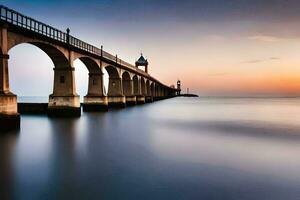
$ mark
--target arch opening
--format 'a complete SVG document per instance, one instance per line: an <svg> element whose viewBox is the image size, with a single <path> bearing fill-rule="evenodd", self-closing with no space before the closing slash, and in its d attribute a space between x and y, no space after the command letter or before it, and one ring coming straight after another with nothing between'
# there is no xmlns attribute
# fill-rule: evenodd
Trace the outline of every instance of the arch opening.
<svg viewBox="0 0 300 200"><path fill-rule="evenodd" d="M16 93L20 96L19 102L38 103L48 103L48 107L47 111L49 115L64 114L63 112L59 113L55 111L57 107L61 110L68 110L67 114L76 115L76 116L80 115L80 109L79 98L76 93L75 88L75 84L74 69L68 59L63 52L54 46L46 43L38 42L22 42L11 46L8 53L12 55L13 49L20 45L24 45L28 44L36 47L46 54L35 54L33 58L29 56L26 58L21 59L23 64L25 59L27 59L31 66L30 65L28 70L20 69L19 74L21 71L23 78L25 73L29 73L30 75L28 81L22 81L21 91ZM40 65L41 61L41 57L48 57L52 62L48 63L48 67L51 66L55 73L48 73L48 77L41 77L42 72L40 68L34 68L34 65ZM24 82L32 82L34 79L34 77L39 77L39 81L31 87L31 89L38 88L42 90L42 95L32 94L34 92L27 92ZM26 100L21 100L21 98L26 92L25 96L29 96L29 93L35 98L30 98ZM29 107L28 110L26 106L25 110L22 109L18 112L36 112ZM23 56L30 52L30 55L32 55L32 51L36 51L34 49L30 49L30 51L26 51L22 52ZM15 90L13 85L15 81L11 81L12 83L12 89ZM47 92L47 98L46 95L46 90L43 88L49 88ZM12 77L18 72L11 73ZM39 64L32 64L38 60ZM17 83L19 83L21 79L17 79ZM51 79L49 78L49 74L52 74ZM46 79L48 83L43 83ZM46 111L42 108L41 108L42 112ZM11 67L8 67L10 71ZM52 93L50 92L52 87Z"/></svg>
<svg viewBox="0 0 300 200"><path fill-rule="evenodd" d="M81 98L81 102L83 102L83 97L86 96L103 96L104 94L103 81L103 74L101 69L99 65L92 58L86 57L80 57L75 60L74 59L74 63L76 78L77 91Z"/></svg>
<svg viewBox="0 0 300 200"><path fill-rule="evenodd" d="M8 54L11 56L8 62L10 91L18 95L18 102L33 103L47 103L49 96L54 90L53 86L54 74L53 68L62 66L67 64L66 59L62 57L63 55L52 47L47 47L44 45L40 45L37 43L21 43L16 45L9 49Z"/></svg>
<svg viewBox="0 0 300 200"><path fill-rule="evenodd" d="M56 69L57 68L71 68L71 66L68 59L60 50L53 46L52 45L39 42L30 42L27 44L31 44L37 47L46 53L51 59ZM17 46L20 45L19 43ZM23 44L22 42L21 44Z"/></svg>

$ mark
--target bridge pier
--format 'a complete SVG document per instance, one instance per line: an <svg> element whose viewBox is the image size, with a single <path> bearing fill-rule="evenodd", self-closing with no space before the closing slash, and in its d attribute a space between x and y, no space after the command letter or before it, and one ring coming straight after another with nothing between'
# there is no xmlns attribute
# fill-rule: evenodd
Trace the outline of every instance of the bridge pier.
<svg viewBox="0 0 300 200"><path fill-rule="evenodd" d="M92 111L108 111L108 97L106 96L96 96L88 95L84 97L83 110L83 111L87 112Z"/></svg>
<svg viewBox="0 0 300 200"><path fill-rule="evenodd" d="M158 101L159 100L158 91L158 86L156 83L154 86L154 92L152 93L153 95L153 99L154 101Z"/></svg>
<svg viewBox="0 0 300 200"><path fill-rule="evenodd" d="M137 98L137 104L144 104L145 102L145 96L141 95L137 95L136 100Z"/></svg>
<svg viewBox="0 0 300 200"><path fill-rule="evenodd" d="M17 111L17 96L11 93L7 94L0 94L0 132L12 130L21 128L20 127L20 115Z"/></svg>
<svg viewBox="0 0 300 200"><path fill-rule="evenodd" d="M79 95L61 96L50 95L49 97L48 110L48 116L53 117L79 117L81 114L80 103L80 99Z"/></svg>
<svg viewBox="0 0 300 200"><path fill-rule="evenodd" d="M136 96L126 96L126 105L136 105L137 101L137 100Z"/></svg>
<svg viewBox="0 0 300 200"><path fill-rule="evenodd" d="M146 86L145 91L145 103L149 103L153 102L153 98L151 93L151 89L150 82L148 79L146 82L145 88Z"/></svg>
<svg viewBox="0 0 300 200"><path fill-rule="evenodd" d="M83 110L84 111L107 111L108 109L108 100L107 96L104 95L103 78L103 74L102 72L98 72L96 73L89 73L89 77L88 94L84 97Z"/></svg>
<svg viewBox="0 0 300 200"><path fill-rule="evenodd" d="M140 77L136 75L133 77L134 93L135 97L136 95L136 103L139 104L144 104L145 102L145 97L142 93L141 81L141 77Z"/></svg>
<svg viewBox="0 0 300 200"><path fill-rule="evenodd" d="M0 54L0 131L6 131L10 130L17 129L20 127L20 116L18 112L17 111L17 96L9 91L9 82L8 63L9 55L5 54ZM7 41L2 41L2 49L4 44L5 47ZM1 32L3 38L3 34L6 34L6 29Z"/></svg>
<svg viewBox="0 0 300 200"><path fill-rule="evenodd" d="M123 72L122 79L123 93L126 97L126 105L136 105L136 97L133 93L133 81L128 73L129 72L125 72L124 74Z"/></svg>
<svg viewBox="0 0 300 200"><path fill-rule="evenodd" d="M111 107L123 108L126 107L126 98L123 94L122 89L122 81L120 77L110 77L109 79L109 83L108 100L108 106Z"/></svg>
<svg viewBox="0 0 300 200"><path fill-rule="evenodd" d="M80 97L76 94L75 89L74 72L74 68L72 67L55 67L54 70L54 84L53 95L52 93L49 97L48 110L48 115L52 117L77 117L81 115L80 101Z"/></svg>
<svg viewBox="0 0 300 200"><path fill-rule="evenodd" d="M145 102L148 103L154 102L153 101L153 97L151 96L146 96L145 98Z"/></svg>
<svg viewBox="0 0 300 200"><path fill-rule="evenodd" d="M125 108L126 106L126 97L124 96L109 96L108 99L108 106L112 108L112 107L119 108Z"/></svg>

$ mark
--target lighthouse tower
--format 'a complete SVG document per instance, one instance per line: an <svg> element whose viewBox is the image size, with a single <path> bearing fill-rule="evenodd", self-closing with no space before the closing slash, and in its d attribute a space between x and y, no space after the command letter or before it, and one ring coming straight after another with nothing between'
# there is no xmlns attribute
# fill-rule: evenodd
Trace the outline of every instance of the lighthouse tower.
<svg viewBox="0 0 300 200"><path fill-rule="evenodd" d="M144 58L142 53L140 57L135 63L135 65L138 69L139 66L144 66L145 68L145 72L148 73L148 63L147 59Z"/></svg>
<svg viewBox="0 0 300 200"><path fill-rule="evenodd" d="M177 82L177 91L178 89L177 95L180 95L181 91L181 81L179 79Z"/></svg>

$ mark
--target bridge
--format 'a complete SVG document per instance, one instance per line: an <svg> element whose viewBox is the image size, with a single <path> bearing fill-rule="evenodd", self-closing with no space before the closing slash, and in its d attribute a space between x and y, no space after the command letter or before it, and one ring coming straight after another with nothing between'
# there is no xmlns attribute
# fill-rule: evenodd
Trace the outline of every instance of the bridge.
<svg viewBox="0 0 300 200"><path fill-rule="evenodd" d="M103 46L98 48L79 39L71 35L69 29L65 32L31 18L4 6L0 6L0 45L1 49L0 56L0 127L7 126L14 126L18 127L20 123L20 117L17 107L17 96L10 91L9 82L9 68L8 64L9 56L9 50L18 45L24 43L31 44L39 48L47 54L51 59L54 65L54 76L53 93L49 95L48 108L48 116L81 116L81 110L80 99L76 92L74 70L73 62L77 59L81 60L87 68L89 73L88 91L86 96L84 96L83 111L89 111L106 110L110 107L125 107L126 105L139 104L172 97L176 96L178 90L173 87L168 86L148 74L148 62L143 56L133 65L103 50ZM104 91L103 76L104 69L108 72L109 78L108 90L107 95ZM139 66L144 66L145 70L138 69Z"/></svg>

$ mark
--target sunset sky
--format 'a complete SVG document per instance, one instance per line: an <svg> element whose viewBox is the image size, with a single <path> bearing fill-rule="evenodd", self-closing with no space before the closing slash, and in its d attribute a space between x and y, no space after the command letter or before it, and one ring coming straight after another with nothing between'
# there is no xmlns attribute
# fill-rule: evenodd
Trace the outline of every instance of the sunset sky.
<svg viewBox="0 0 300 200"><path fill-rule="evenodd" d="M184 89L189 87L190 91L202 95L250 96L255 95L300 95L300 1L292 0L181 0L102 0L81 1L71 0L61 1L57 0L45 1L33 0L29 1L21 0L0 1L4 5L58 28L64 30L69 26L72 35L97 46L104 45L104 49L133 64L142 52L149 61L149 73L168 85L175 84L177 79L181 79ZM52 90L53 73L51 60L41 50L26 44L17 46L10 51L10 79L12 91L19 95L37 95L41 96L50 94ZM76 62L76 81L79 94L84 95L87 89L87 71L82 64Z"/></svg>

